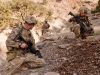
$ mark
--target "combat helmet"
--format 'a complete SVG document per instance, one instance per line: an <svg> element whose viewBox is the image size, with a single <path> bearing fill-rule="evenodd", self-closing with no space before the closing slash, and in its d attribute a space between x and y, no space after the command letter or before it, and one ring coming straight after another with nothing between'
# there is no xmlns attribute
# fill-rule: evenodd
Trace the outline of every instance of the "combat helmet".
<svg viewBox="0 0 100 75"><path fill-rule="evenodd" d="M26 16L24 20L26 22L30 24L35 23L33 24L37 24L37 22L35 18L31 15L27 16Z"/></svg>
<svg viewBox="0 0 100 75"><path fill-rule="evenodd" d="M86 13L87 15L88 11L88 10L86 6L84 5L82 5L79 9L79 13Z"/></svg>

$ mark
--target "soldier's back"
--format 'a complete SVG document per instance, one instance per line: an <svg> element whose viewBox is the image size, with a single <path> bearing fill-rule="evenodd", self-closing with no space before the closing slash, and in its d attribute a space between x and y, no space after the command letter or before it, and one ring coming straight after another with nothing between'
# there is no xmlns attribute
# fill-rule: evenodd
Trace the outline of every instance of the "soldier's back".
<svg viewBox="0 0 100 75"><path fill-rule="evenodd" d="M51 26L47 23L44 23L43 25L43 29L47 29Z"/></svg>

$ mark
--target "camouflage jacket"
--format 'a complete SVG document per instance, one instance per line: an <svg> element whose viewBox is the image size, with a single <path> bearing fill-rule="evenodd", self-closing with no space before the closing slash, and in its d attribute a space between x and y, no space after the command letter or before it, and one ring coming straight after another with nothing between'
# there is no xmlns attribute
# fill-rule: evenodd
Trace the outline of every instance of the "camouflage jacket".
<svg viewBox="0 0 100 75"><path fill-rule="evenodd" d="M86 27L90 27L92 24L88 17L89 16L82 17L78 14L74 15L80 17L80 19ZM74 16L73 18L72 16L69 20L69 22L74 22L75 20Z"/></svg>
<svg viewBox="0 0 100 75"><path fill-rule="evenodd" d="M33 44L33 48L35 48L35 41L33 37L31 32L29 31L31 30L27 30L25 29L21 26L19 27L17 27L12 30L8 37L6 41L6 46L8 50L7 55L7 60L9 60L15 58L18 54L18 56L22 55L22 53L23 49L19 47L19 44L23 42L24 41L19 41L21 40L17 41L15 39L16 37L19 33L21 31L21 35L26 41L30 40ZM22 31L20 30L22 29Z"/></svg>
<svg viewBox="0 0 100 75"><path fill-rule="evenodd" d="M47 23L44 23L42 27L42 29L47 29L51 26Z"/></svg>

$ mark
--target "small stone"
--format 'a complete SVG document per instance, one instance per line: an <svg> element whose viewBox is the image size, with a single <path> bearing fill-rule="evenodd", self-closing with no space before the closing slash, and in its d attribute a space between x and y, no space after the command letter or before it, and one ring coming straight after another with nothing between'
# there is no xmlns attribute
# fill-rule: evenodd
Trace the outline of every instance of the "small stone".
<svg viewBox="0 0 100 75"><path fill-rule="evenodd" d="M36 73L32 73L28 75L39 75L37 71Z"/></svg>
<svg viewBox="0 0 100 75"><path fill-rule="evenodd" d="M48 73L44 73L44 75L61 75L59 73L51 72L46 72Z"/></svg>

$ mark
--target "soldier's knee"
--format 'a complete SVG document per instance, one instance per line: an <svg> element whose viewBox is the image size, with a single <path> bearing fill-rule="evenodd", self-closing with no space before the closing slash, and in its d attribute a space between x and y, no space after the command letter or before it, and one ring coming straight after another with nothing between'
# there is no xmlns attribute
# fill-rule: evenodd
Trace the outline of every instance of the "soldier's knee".
<svg viewBox="0 0 100 75"><path fill-rule="evenodd" d="M73 32L73 28L71 27L70 26L70 31Z"/></svg>
<svg viewBox="0 0 100 75"><path fill-rule="evenodd" d="M37 58L38 64L38 66L41 67L45 65L46 63L44 59L40 58L38 60Z"/></svg>

